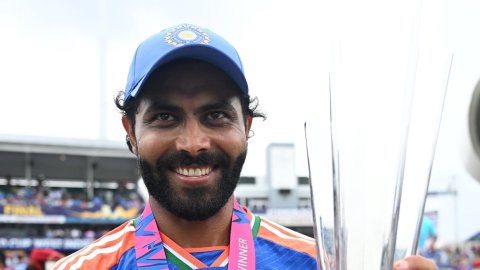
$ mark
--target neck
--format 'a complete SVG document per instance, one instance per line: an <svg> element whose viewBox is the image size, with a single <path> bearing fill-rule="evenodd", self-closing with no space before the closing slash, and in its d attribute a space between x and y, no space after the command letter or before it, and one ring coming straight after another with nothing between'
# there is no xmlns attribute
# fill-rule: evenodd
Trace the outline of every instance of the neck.
<svg viewBox="0 0 480 270"><path fill-rule="evenodd" d="M229 243L231 222L234 200L233 195L222 208L213 216L205 220L199 221L192 221L181 218L173 214L160 205L150 196L150 204L159 230L170 238L181 247L186 248L193 248L215 246L227 246Z"/></svg>

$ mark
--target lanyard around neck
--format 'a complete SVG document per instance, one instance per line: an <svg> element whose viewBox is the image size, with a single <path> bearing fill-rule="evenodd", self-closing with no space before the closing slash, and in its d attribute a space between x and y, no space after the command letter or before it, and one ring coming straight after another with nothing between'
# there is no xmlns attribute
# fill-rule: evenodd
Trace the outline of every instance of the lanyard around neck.
<svg viewBox="0 0 480 270"><path fill-rule="evenodd" d="M137 269L154 270L169 270L167 260L165 244L162 239L149 203L147 203L143 212L136 223L135 243ZM245 212L234 198L234 207L232 217L228 263L228 270L255 270L255 252L252 232L250 226L250 222ZM190 269L197 269L197 266L186 263ZM169 258L173 255L169 251Z"/></svg>

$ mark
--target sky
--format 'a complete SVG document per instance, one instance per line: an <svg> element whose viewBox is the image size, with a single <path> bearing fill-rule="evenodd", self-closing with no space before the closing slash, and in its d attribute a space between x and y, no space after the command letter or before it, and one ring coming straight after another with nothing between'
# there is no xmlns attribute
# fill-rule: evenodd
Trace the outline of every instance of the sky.
<svg viewBox="0 0 480 270"><path fill-rule="evenodd" d="M266 149L269 143L293 143L295 147L297 174L308 175L303 128L305 121L316 117L325 102L323 94L328 87L328 75L331 70L332 56L341 46L344 57L351 48L362 56L358 71L370 69L378 72L378 79L384 79L381 63L389 62L379 58L384 52L374 53L373 48L383 50L379 45L403 35L406 44L400 44L404 49L415 44L427 54L440 48L442 56L454 54L432 175L431 189L444 190L452 186L459 179L467 179L471 192L477 192L479 185L464 171L462 158L465 154L462 150L466 141L466 116L472 92L480 77L480 38L478 34L480 2L475 0L424 0L420 10L416 1L359 1L256 1L252 0L234 1L207 0L151 1L102 0L68 1L58 0L36 1L1 0L0 5L0 101L0 134L86 139L103 139L123 141L125 134L121 125L120 115L113 104L114 95L124 88L131 59L139 42L162 29L181 23L192 23L209 29L223 36L236 47L242 58L251 95L259 98L260 109L268 115L266 122L258 121L253 124L254 136L249 142L249 156L242 172L247 175L266 175ZM354 46L365 29L373 29L388 36L381 39L372 35L371 40L376 46L368 47L372 62ZM411 35L416 9L421 11L418 35ZM431 60L431 67L444 65L442 61ZM399 36L391 35L391 29L404 31ZM394 20L398 20L397 24L386 24ZM412 55L403 54L405 60Z"/></svg>

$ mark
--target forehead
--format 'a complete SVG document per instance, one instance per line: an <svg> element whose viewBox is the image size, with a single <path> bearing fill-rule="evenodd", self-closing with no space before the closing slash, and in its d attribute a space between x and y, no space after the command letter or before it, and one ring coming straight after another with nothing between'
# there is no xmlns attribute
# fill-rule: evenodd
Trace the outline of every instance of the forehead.
<svg viewBox="0 0 480 270"><path fill-rule="evenodd" d="M229 99L236 96L240 97L240 90L232 80L221 70L206 62L192 59L182 59L170 63L159 68L152 73L143 87L140 99L146 101L150 100L167 99L180 96L194 98L201 96L209 96L210 98Z"/></svg>

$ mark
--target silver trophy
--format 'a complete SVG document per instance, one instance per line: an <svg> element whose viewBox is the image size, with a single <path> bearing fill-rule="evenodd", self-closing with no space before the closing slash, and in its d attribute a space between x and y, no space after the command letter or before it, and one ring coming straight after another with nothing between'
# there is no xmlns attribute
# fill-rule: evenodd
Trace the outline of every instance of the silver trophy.
<svg viewBox="0 0 480 270"><path fill-rule="evenodd" d="M421 43L419 31L420 13L413 14L410 25L414 27L402 32L400 28L382 32L388 25L377 26L382 35L363 36L364 32L359 31L334 43L327 91L320 92L318 112L305 122L305 131L318 255L319 270L359 270L392 269L395 260L416 253L416 245L428 187L452 59L452 55L441 49L437 50Z"/></svg>

